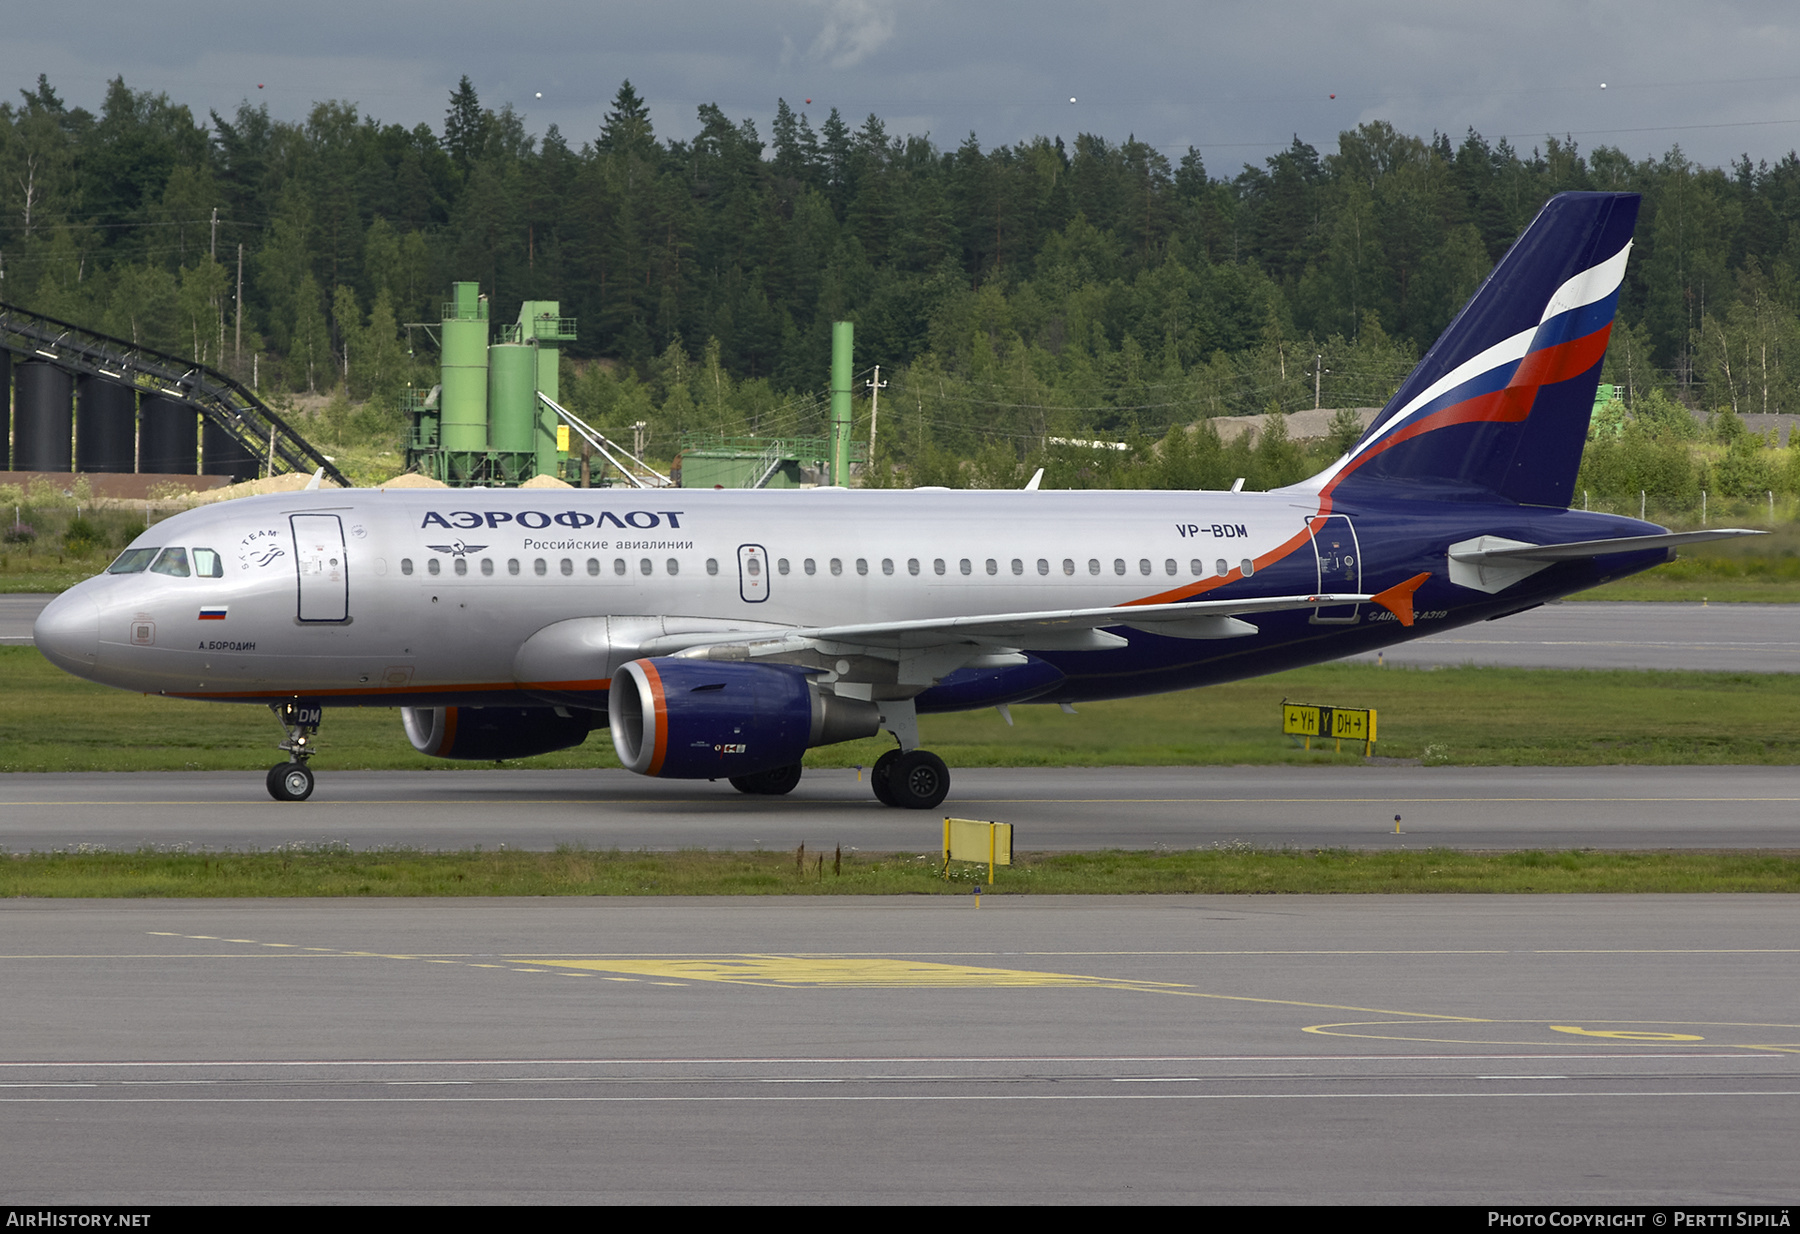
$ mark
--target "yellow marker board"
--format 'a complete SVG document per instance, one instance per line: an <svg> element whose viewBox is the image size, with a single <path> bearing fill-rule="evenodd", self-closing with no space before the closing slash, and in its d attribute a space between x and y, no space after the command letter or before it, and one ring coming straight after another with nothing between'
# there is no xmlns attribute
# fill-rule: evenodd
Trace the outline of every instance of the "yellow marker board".
<svg viewBox="0 0 1800 1234"><path fill-rule="evenodd" d="M567 424L559 424L556 428L556 450L561 453L568 453L570 449L570 430Z"/></svg>
<svg viewBox="0 0 1800 1234"><path fill-rule="evenodd" d="M996 866L1012 864L1012 824L948 818L944 820L944 871L947 880L949 861L954 860L988 863L990 883Z"/></svg>

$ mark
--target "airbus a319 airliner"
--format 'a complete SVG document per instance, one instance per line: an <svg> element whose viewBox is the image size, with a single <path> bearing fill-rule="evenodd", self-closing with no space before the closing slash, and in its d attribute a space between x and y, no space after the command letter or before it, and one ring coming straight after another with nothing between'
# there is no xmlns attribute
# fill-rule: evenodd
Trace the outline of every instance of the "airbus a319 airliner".
<svg viewBox="0 0 1800 1234"><path fill-rule="evenodd" d="M605 726L625 767L649 776L728 781L745 794L789 793L810 747L888 732L896 741L871 774L874 796L892 807L935 808L950 788L945 763L919 745L919 714L1031 703L1059 704L1180 690L1312 664L1524 609L1672 559L1675 544L1744 532L1671 533L1640 520L1568 509L1639 206L1634 194L1562 194L1547 204L1352 449L1316 477L1276 492L332 490L249 498L182 514L148 528L108 570L55 599L36 621L35 642L51 661L79 676L132 691L273 707L287 734L266 785L277 800L305 800L314 788L308 757L325 707L398 707L414 747L445 759L498 760L574 747Z"/></svg>

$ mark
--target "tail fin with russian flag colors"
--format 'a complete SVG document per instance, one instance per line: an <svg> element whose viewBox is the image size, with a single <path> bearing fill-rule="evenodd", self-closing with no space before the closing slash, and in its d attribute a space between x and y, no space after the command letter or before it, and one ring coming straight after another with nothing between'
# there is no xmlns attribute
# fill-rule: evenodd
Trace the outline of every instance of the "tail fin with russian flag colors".
<svg viewBox="0 0 1800 1234"><path fill-rule="evenodd" d="M1550 199L1351 450L1325 471L1295 488L1317 491L1327 507L1333 494L1370 496L1406 491L1419 495L1566 508L1573 491L1640 203L1636 194L1566 193Z"/></svg>

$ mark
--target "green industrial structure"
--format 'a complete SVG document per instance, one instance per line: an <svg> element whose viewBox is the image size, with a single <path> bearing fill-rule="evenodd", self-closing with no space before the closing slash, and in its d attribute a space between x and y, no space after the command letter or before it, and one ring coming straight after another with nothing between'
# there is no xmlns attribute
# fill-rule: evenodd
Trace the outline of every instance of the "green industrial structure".
<svg viewBox="0 0 1800 1234"><path fill-rule="evenodd" d="M830 439L825 437L797 438L733 437L710 434L691 433L685 436L675 475L682 488L798 488L806 485L811 477L825 476L832 456Z"/></svg>
<svg viewBox="0 0 1800 1234"><path fill-rule="evenodd" d="M830 383L830 432L826 437L736 437L699 433L687 434L674 471L678 485L685 488L796 488L819 484L848 486L853 465L868 462L868 452L852 439L853 324L847 321L833 323Z"/></svg>
<svg viewBox="0 0 1800 1234"><path fill-rule="evenodd" d="M524 301L517 322L500 324L496 339L490 340L489 303L475 282L453 283L452 299L444 305L440 327L441 376L439 385L427 393L411 391L407 409L413 421L408 456L408 468L452 485L514 486L540 475L558 476L567 451L559 451L558 415L560 345L576 338L575 320L561 316L559 301Z"/></svg>
<svg viewBox="0 0 1800 1234"><path fill-rule="evenodd" d="M796 488L818 484L848 486L853 465L866 461L868 452L852 440L852 323L833 323L830 436L773 438L688 434L675 464L674 479L663 475L559 405L560 345L577 339L575 319L562 317L557 301L525 301L515 322L490 330L489 303L475 282L457 282L437 324L441 359L440 382L428 392L408 390L405 408L411 418L408 469L453 486L511 487L545 475L587 485L625 484L642 488L676 485L692 488ZM571 437L580 438L571 459Z"/></svg>

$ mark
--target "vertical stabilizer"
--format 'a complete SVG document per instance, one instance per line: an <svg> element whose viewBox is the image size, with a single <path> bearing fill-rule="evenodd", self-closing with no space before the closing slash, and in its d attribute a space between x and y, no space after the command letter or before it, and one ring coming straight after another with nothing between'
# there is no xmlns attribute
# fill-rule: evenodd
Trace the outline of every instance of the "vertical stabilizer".
<svg viewBox="0 0 1800 1234"><path fill-rule="evenodd" d="M1572 494L1641 199L1636 194L1564 193L1547 203L1348 454L1299 488L1319 491L1328 502L1332 493L1429 488L1444 496L1565 508Z"/></svg>

